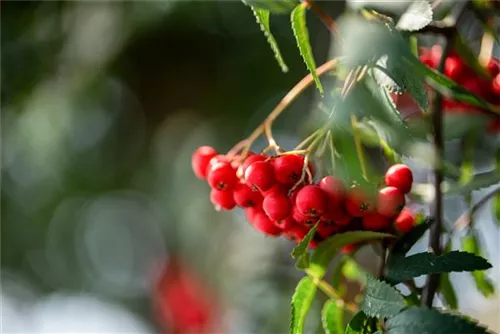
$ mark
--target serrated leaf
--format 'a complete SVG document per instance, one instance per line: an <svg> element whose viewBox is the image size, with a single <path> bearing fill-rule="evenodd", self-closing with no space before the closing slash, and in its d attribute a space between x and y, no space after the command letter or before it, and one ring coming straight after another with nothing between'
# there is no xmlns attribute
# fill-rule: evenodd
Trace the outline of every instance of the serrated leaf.
<svg viewBox="0 0 500 334"><path fill-rule="evenodd" d="M296 259L300 257L306 253L304 252L306 252L310 242L313 238L314 237L319 224L319 220L312 229L311 228L307 234L293 250L291 254L292 258Z"/></svg>
<svg viewBox="0 0 500 334"><path fill-rule="evenodd" d="M494 286L490 280L486 276L484 271L474 271L470 273L474 280L475 284L477 288L483 295L483 296L488 297L494 294L495 290ZM480 245L476 232L472 229L469 234L463 237L461 241L462 248L464 251L472 253L478 256L482 256Z"/></svg>
<svg viewBox="0 0 500 334"><path fill-rule="evenodd" d="M310 277L304 277L298 284L292 297L291 307L291 311L290 334L301 334L303 333L306 316L314 299L316 292L317 288Z"/></svg>
<svg viewBox="0 0 500 334"><path fill-rule="evenodd" d="M461 59L464 60L467 65L471 68L478 74L484 78L489 78L491 77L489 73L479 62L477 57L470 48L466 41L462 37L460 34L456 34L454 38L453 46L453 50L457 52Z"/></svg>
<svg viewBox="0 0 500 334"><path fill-rule="evenodd" d="M343 309L337 305L337 303L333 300L330 299L325 302L321 313L321 317L323 328L326 334L340 334L344 333L344 322L343 324L344 313Z"/></svg>
<svg viewBox="0 0 500 334"><path fill-rule="evenodd" d="M364 298L360 305L360 309L368 315L373 317L382 318L387 318L395 315L406 306L404 299L398 291L387 283L380 281L368 275L364 294Z"/></svg>
<svg viewBox="0 0 500 334"><path fill-rule="evenodd" d="M449 308L454 310L458 308L458 305L456 293L454 288L450 280L449 275L448 273L442 273L440 277L440 283L439 288L446 304Z"/></svg>
<svg viewBox="0 0 500 334"><path fill-rule="evenodd" d="M369 318L368 319L367 315L362 311L357 312L348 324L345 331L345 334L363 334L367 332L366 329Z"/></svg>
<svg viewBox="0 0 500 334"><path fill-rule="evenodd" d="M391 253L394 257L394 255L399 256L406 254L413 246L424 234L429 228L432 224L434 220L432 217L427 217L423 222L417 225L411 230L397 241L393 247Z"/></svg>
<svg viewBox="0 0 500 334"><path fill-rule="evenodd" d="M416 0L418 1L413 1L407 9L400 18L396 26L397 29L401 30L412 31L419 30L426 26L431 22L433 18L433 14L432 7L428 1L422 0Z"/></svg>
<svg viewBox="0 0 500 334"><path fill-rule="evenodd" d="M441 313L434 309L411 307L386 321L386 334L445 334L472 333L476 334L487 333L485 328L470 320L454 314L447 314Z"/></svg>
<svg viewBox="0 0 500 334"><path fill-rule="evenodd" d="M324 241L317 247L312 256L309 268L309 274L318 278L322 278L325 274L329 263L333 256L338 252L340 248L346 245L363 241L384 238L393 237L395 236L389 234L369 231L356 231L352 232L348 232L337 234Z"/></svg>
<svg viewBox="0 0 500 334"><path fill-rule="evenodd" d="M290 12L294 9L298 2L294 0L241 0L246 4L251 6L255 8L266 10L276 14L285 14Z"/></svg>
<svg viewBox="0 0 500 334"><path fill-rule="evenodd" d="M403 87L394 79L389 75L390 71L382 71L381 68L388 69L388 55L384 55L376 61L376 66L372 70L373 76L379 85L386 88L389 92L401 94L405 91L404 87Z"/></svg>
<svg viewBox="0 0 500 334"><path fill-rule="evenodd" d="M307 3L303 3L293 9L291 16L291 21L292 29L294 33L300 53L305 63L315 82L316 86L321 94L323 94L323 88L320 79L316 72L316 65L310 44L309 35L306 23L306 17Z"/></svg>
<svg viewBox="0 0 500 334"><path fill-rule="evenodd" d="M448 195L463 194L483 188L498 184L500 183L500 172L495 170L493 171L475 174L471 181L466 184L456 184L445 186L443 190Z"/></svg>
<svg viewBox="0 0 500 334"><path fill-rule="evenodd" d="M257 8L251 6L254 15L272 50L277 61L283 72L288 72L288 68L281 54L280 50L276 41L271 31L270 26L270 14L269 10Z"/></svg>
<svg viewBox="0 0 500 334"><path fill-rule="evenodd" d="M440 256L427 252L415 254L407 257L392 257L388 263L387 278L389 282L396 283L403 282L410 279L423 275L446 272L457 272L466 271L483 270L491 268L491 264L486 259L467 252L451 251Z"/></svg>

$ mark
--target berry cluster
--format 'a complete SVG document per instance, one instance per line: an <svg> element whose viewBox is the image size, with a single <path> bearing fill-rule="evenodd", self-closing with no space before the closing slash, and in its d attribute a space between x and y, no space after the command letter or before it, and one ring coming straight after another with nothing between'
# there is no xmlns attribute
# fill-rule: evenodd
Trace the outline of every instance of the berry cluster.
<svg viewBox="0 0 500 334"><path fill-rule="evenodd" d="M255 229L268 236L282 236L299 243L314 225L319 222L316 234L309 246L314 247L320 242L336 233L351 230L389 231L395 229L403 234L414 226L414 215L407 209L403 209L405 205L405 194L410 191L413 180L412 171L405 165L399 164L391 166L385 176L385 186L375 194L371 194L359 186L346 187L340 179L332 175L323 177L318 183L313 182L314 170L312 164L306 164L304 156L294 154L273 156L249 153L244 160L235 157L231 159L224 155L219 155L213 147L204 146L197 149L192 157L192 166L196 176L207 181L211 188L210 199L217 209L231 210L237 206L244 209L247 219Z"/></svg>
<svg viewBox="0 0 500 334"><path fill-rule="evenodd" d="M444 73L445 75L468 90L492 104L500 106L500 63L498 59L491 59L487 65L486 70L489 74L491 78L485 78L476 74L455 51L451 51L445 60ZM465 103L446 98L443 102L443 111L450 113L480 113L485 111ZM420 59L423 63L432 68L437 68L442 52L440 45L436 45L431 48L424 48L421 52ZM500 130L500 118L495 118L490 124L488 130L491 132Z"/></svg>

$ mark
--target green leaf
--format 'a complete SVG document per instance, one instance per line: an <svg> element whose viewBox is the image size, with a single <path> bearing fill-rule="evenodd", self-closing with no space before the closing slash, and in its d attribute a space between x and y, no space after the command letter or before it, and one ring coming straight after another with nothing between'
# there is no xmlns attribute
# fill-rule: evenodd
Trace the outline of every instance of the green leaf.
<svg viewBox="0 0 500 334"><path fill-rule="evenodd" d="M392 257L388 264L387 279L393 283L398 283L423 275L446 272L457 272L466 271L483 270L491 268L491 264L483 258L467 252L451 251L440 256L427 252L415 254L407 257Z"/></svg>
<svg viewBox="0 0 500 334"><path fill-rule="evenodd" d="M309 39L309 35L306 23L306 12L307 8L305 2L293 9L291 16L291 22L293 31L296 38L297 44L301 55L305 63L315 82L317 87L321 94L323 94L323 88L319 78L316 72L316 65L312 51Z"/></svg>
<svg viewBox="0 0 500 334"><path fill-rule="evenodd" d="M432 21L433 17L433 13L432 8L429 2L424 0L416 0L418 1L413 1L407 9L400 18L396 26L397 29L401 30L412 31L419 30L428 25Z"/></svg>
<svg viewBox="0 0 500 334"><path fill-rule="evenodd" d="M444 114L443 123L444 139L449 140L459 138L463 138L467 133L471 132L480 131L484 131L491 119L488 115L481 114L463 113L456 113L451 110Z"/></svg>
<svg viewBox="0 0 500 334"><path fill-rule="evenodd" d="M480 64L476 55L472 51L467 43L460 34L456 34L454 39L453 48L458 54L460 58L464 60L467 65L471 68L478 74L484 78L491 78L491 76L487 70Z"/></svg>
<svg viewBox="0 0 500 334"><path fill-rule="evenodd" d="M335 289L340 297L343 297L346 292L346 285L343 280L343 269L346 262L350 258L347 256L342 256L334 267L332 275L332 285Z"/></svg>
<svg viewBox="0 0 500 334"><path fill-rule="evenodd" d="M379 318L387 318L395 315L406 306L404 299L398 291L387 283L380 281L368 275L364 294L364 298L359 308L367 314L367 315Z"/></svg>
<svg viewBox="0 0 500 334"><path fill-rule="evenodd" d="M496 219L496 222L497 226L500 226L500 194L498 194L494 197L492 206L493 210L493 214Z"/></svg>
<svg viewBox="0 0 500 334"><path fill-rule="evenodd" d="M471 6L472 11L474 14L476 18L481 24L482 28L486 34L490 35L491 36L495 39L496 43L500 45L500 39L497 32L494 27L488 21L488 15L485 15L484 11L483 11L479 8L476 5L477 1L473 1L473 6ZM487 12L489 15L490 11L488 8Z"/></svg>
<svg viewBox="0 0 500 334"><path fill-rule="evenodd" d="M269 10L251 7L251 8L256 19L259 24L262 31L266 37L269 44L280 67L283 72L288 72L288 68L281 54L280 50L276 41L272 33L271 33L269 20L270 16Z"/></svg>
<svg viewBox="0 0 500 334"><path fill-rule="evenodd" d="M362 268L360 266L353 258L348 257L345 261L345 262L341 269L343 274L347 279L352 280L358 281L364 284L366 283L367 276L368 276L367 272Z"/></svg>
<svg viewBox="0 0 500 334"><path fill-rule="evenodd" d="M424 234L429 228L432 224L434 220L432 217L427 217L424 221L416 226L409 232L399 239L398 240L393 247L391 254L393 255L400 256L406 254L413 246Z"/></svg>
<svg viewBox="0 0 500 334"><path fill-rule="evenodd" d="M366 329L368 327L368 323L369 319L366 314L362 311L357 312L348 324L345 331L345 334L363 334L367 332Z"/></svg>
<svg viewBox="0 0 500 334"><path fill-rule="evenodd" d="M306 316L314 299L316 292L317 288L310 277L304 277L298 284L293 295L291 305L291 311L290 334L301 334L303 333Z"/></svg>
<svg viewBox="0 0 500 334"><path fill-rule="evenodd" d="M344 322L343 324L344 313L343 309L337 305L336 301L330 299L325 302L322 310L321 315L322 324L325 332L325 334L340 334L344 333Z"/></svg>
<svg viewBox="0 0 500 334"><path fill-rule="evenodd" d="M459 183L451 185L445 184L443 191L448 195L464 194L472 191L487 187L498 184L500 183L500 172L495 170L493 171L475 174L471 181L466 184L459 184Z"/></svg>
<svg viewBox="0 0 500 334"><path fill-rule="evenodd" d="M310 257L308 253L303 253L297 260L295 266L298 270L304 270L308 268L309 266L310 261Z"/></svg>
<svg viewBox="0 0 500 334"><path fill-rule="evenodd" d="M386 334L445 334L472 333L476 334L487 333L485 328L470 320L454 314L447 314L441 313L434 309L411 307L386 321Z"/></svg>
<svg viewBox="0 0 500 334"><path fill-rule="evenodd" d="M477 289L484 295L482 296L488 297L494 294L495 290L494 286L490 280L486 276L484 271L472 271L471 274L475 282ZM474 254L478 256L482 256L480 245L477 234L475 230L470 230L470 233L462 238L461 242L463 250Z"/></svg>
<svg viewBox="0 0 500 334"><path fill-rule="evenodd" d="M349 244L363 241L383 238L394 237L393 235L383 233L367 231L356 231L352 232L348 232L337 234L324 241L317 247L312 256L309 268L309 274L318 278L322 278L325 274L329 263L332 258L338 251L342 247Z"/></svg>
<svg viewBox="0 0 500 334"><path fill-rule="evenodd" d="M307 234L301 241L293 250L291 254L291 255L293 259L297 259L306 253L308 247L310 242L313 238L314 237L319 224L319 220L312 229L311 228Z"/></svg>
<svg viewBox="0 0 500 334"><path fill-rule="evenodd" d="M449 273L442 273L440 277L440 283L439 288L443 297L444 300L448 307L453 310L458 308L458 305L456 293L454 288L451 282L449 277Z"/></svg>
<svg viewBox="0 0 500 334"><path fill-rule="evenodd" d="M255 8L269 11L273 13L279 14L283 14L291 12L295 7L299 3L294 0L241 0L246 4Z"/></svg>

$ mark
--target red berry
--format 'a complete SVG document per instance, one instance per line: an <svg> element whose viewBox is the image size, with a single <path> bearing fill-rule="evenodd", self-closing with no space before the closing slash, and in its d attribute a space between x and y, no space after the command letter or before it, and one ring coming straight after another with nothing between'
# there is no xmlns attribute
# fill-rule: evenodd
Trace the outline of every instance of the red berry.
<svg viewBox="0 0 500 334"><path fill-rule="evenodd" d="M310 217L319 217L326 211L327 205L327 197L322 189L315 185L308 185L301 188L297 194L296 201L296 205L299 211L304 215Z"/></svg>
<svg viewBox="0 0 500 334"><path fill-rule="evenodd" d="M366 215L362 220L362 224L363 226L366 230L379 231L384 229L390 225L390 220L387 218L377 213L371 213L373 214Z"/></svg>
<svg viewBox="0 0 500 334"><path fill-rule="evenodd" d="M413 213L408 209L403 209L396 219L395 218L394 224L395 228L403 233L407 233L408 232L414 227L415 223L415 219Z"/></svg>
<svg viewBox="0 0 500 334"><path fill-rule="evenodd" d="M500 95L500 74L497 74L492 81L492 89L495 94Z"/></svg>
<svg viewBox="0 0 500 334"><path fill-rule="evenodd" d="M344 208L340 207L336 209L329 209L326 213L321 216L322 221L329 221L335 223L336 225L343 226L347 225L351 222L352 218L345 210Z"/></svg>
<svg viewBox="0 0 500 334"><path fill-rule="evenodd" d="M221 191L214 188L212 188L210 194L210 199L212 203L218 210L221 209L228 210L228 211L232 209L236 206L236 202L234 200L232 191Z"/></svg>
<svg viewBox="0 0 500 334"><path fill-rule="evenodd" d="M193 153L191 162L193 170L196 176L200 179L206 179L207 175L207 167L210 161L213 157L217 155L216 151L213 147L207 146L201 146Z"/></svg>
<svg viewBox="0 0 500 334"><path fill-rule="evenodd" d="M330 223L326 223L322 221L319 225L317 231L318 234L323 238L327 238L340 231L341 227L335 224Z"/></svg>
<svg viewBox="0 0 500 334"><path fill-rule="evenodd" d="M272 165L266 161L256 161L249 166L245 171L245 178L246 184L251 187L255 190L265 191L271 189L275 183L274 172Z"/></svg>
<svg viewBox="0 0 500 334"><path fill-rule="evenodd" d="M294 225L288 230L283 233L285 237L297 243L300 243L305 236L307 235L308 231L308 229L300 225Z"/></svg>
<svg viewBox="0 0 500 334"><path fill-rule="evenodd" d="M282 194L286 194L288 193L288 189L285 185L278 183L276 183L269 189L265 191L261 191L261 194L265 197L271 194L278 194L276 193Z"/></svg>
<svg viewBox="0 0 500 334"><path fill-rule="evenodd" d="M446 76L457 82L462 78L466 71L466 67L464 63L458 56L452 55L445 60L445 67L444 72Z"/></svg>
<svg viewBox="0 0 500 334"><path fill-rule="evenodd" d="M253 207L257 206L261 204L263 199L262 195L258 191L254 191L247 185L242 183L238 183L235 188L233 194L234 192L234 199L237 205L243 208Z"/></svg>
<svg viewBox="0 0 500 334"><path fill-rule="evenodd" d="M328 208L332 207L335 208L340 206L343 201L345 194L346 190L343 182L338 178L334 176L326 176L320 181L319 186L328 196Z"/></svg>
<svg viewBox="0 0 500 334"><path fill-rule="evenodd" d="M302 172L304 164L304 159L302 156L291 154L277 157L274 161L274 170L276 178L279 182L292 185L298 182L302 176Z"/></svg>
<svg viewBox="0 0 500 334"><path fill-rule="evenodd" d="M286 218L290 215L292 207L290 200L285 194L279 193L272 193L264 198L263 205L264 212L268 215L269 218L273 220L278 221L282 220Z"/></svg>
<svg viewBox="0 0 500 334"><path fill-rule="evenodd" d="M349 254L355 251L358 245L356 244L350 244L343 246L340 250L341 252L345 254Z"/></svg>
<svg viewBox="0 0 500 334"><path fill-rule="evenodd" d="M405 204L405 200L404 195L399 189L395 187L390 186L381 189L378 194L377 209L380 214L387 217L395 217L400 213L403 208Z"/></svg>
<svg viewBox="0 0 500 334"><path fill-rule="evenodd" d="M387 186L392 186L397 188L406 195L411 189L413 181L413 176L412 172L409 167L403 164L395 164L390 167L387 171L385 175L385 182Z"/></svg>
<svg viewBox="0 0 500 334"><path fill-rule="evenodd" d="M226 155L219 154L211 158L207 167L206 173L208 174L214 165L220 162L229 162L229 160Z"/></svg>
<svg viewBox="0 0 500 334"><path fill-rule="evenodd" d="M496 59L490 59L490 60L487 65L487 70L490 74L493 77L497 76L500 72L500 65Z"/></svg>
<svg viewBox="0 0 500 334"><path fill-rule="evenodd" d="M259 154L252 154L254 155L249 155L244 161L242 165L242 168L243 174L249 166L253 163L259 161L263 161L267 159L267 157L263 155Z"/></svg>
<svg viewBox="0 0 500 334"><path fill-rule="evenodd" d="M257 213L262 212L263 212L262 208L259 206L255 206L257 207L251 207L245 208L245 214L248 221L249 221L252 225L254 221L257 214Z"/></svg>
<svg viewBox="0 0 500 334"><path fill-rule="evenodd" d="M279 236L281 233L281 229L275 225L271 219L263 212L259 211L260 212L256 212L251 222L254 228L260 232L266 235L271 236Z"/></svg>
<svg viewBox="0 0 500 334"><path fill-rule="evenodd" d="M345 207L349 215L356 217L362 217L367 215L373 212L375 208L374 203L370 196L368 196L364 190L360 187L354 187L349 190L349 192L345 201Z"/></svg>
<svg viewBox="0 0 500 334"><path fill-rule="evenodd" d="M282 231L286 231L290 229L294 226L298 224L291 216L288 217L282 220L276 221L275 222L275 223L278 227L282 229Z"/></svg>
<svg viewBox="0 0 500 334"><path fill-rule="evenodd" d="M223 191L232 190L236 185L238 180L236 176L236 172L229 162L218 162L211 167L208 173L207 180L210 186L215 189Z"/></svg>

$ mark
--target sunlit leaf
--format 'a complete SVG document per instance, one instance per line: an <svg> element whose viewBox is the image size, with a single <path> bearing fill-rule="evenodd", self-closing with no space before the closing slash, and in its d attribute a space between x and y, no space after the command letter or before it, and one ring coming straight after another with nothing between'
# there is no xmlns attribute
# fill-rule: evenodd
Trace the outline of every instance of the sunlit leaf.
<svg viewBox="0 0 500 334"><path fill-rule="evenodd" d="M439 289L442 295L445 302L450 309L457 309L458 307L458 303L456 293L454 288L450 280L449 274L447 273L442 273L440 276L440 282Z"/></svg>
<svg viewBox="0 0 500 334"><path fill-rule="evenodd" d="M400 18L396 26L397 29L402 30L412 31L419 30L426 26L431 22L433 18L433 14L432 7L429 1L423 0L417 0L413 1Z"/></svg>
<svg viewBox="0 0 500 334"><path fill-rule="evenodd" d="M298 284L293 295L291 305L291 310L290 333L293 334L302 334L304 330L304 326L306 317L315 296L317 288L310 277L304 277Z"/></svg>
<svg viewBox="0 0 500 334"><path fill-rule="evenodd" d="M325 302L321 313L321 317L323 328L326 334L344 334L344 325L343 321L344 315L344 310L337 305L336 301L330 299Z"/></svg>
<svg viewBox="0 0 500 334"><path fill-rule="evenodd" d="M357 312L348 324L345 331L345 334L363 334L367 333L366 328L368 325L367 323L369 320L368 316L362 311Z"/></svg>
<svg viewBox="0 0 500 334"><path fill-rule="evenodd" d="M484 271L472 271L471 274L474 280L476 287L486 298L494 294L495 290L493 283L487 278ZM477 234L476 230L470 230L469 234L463 237L461 241L461 246L464 251L472 253L479 256L482 256L480 245Z"/></svg>
<svg viewBox="0 0 500 334"><path fill-rule="evenodd" d="M266 10L276 14L285 14L291 12L299 2L295 0L241 0L245 3L255 8Z"/></svg>

